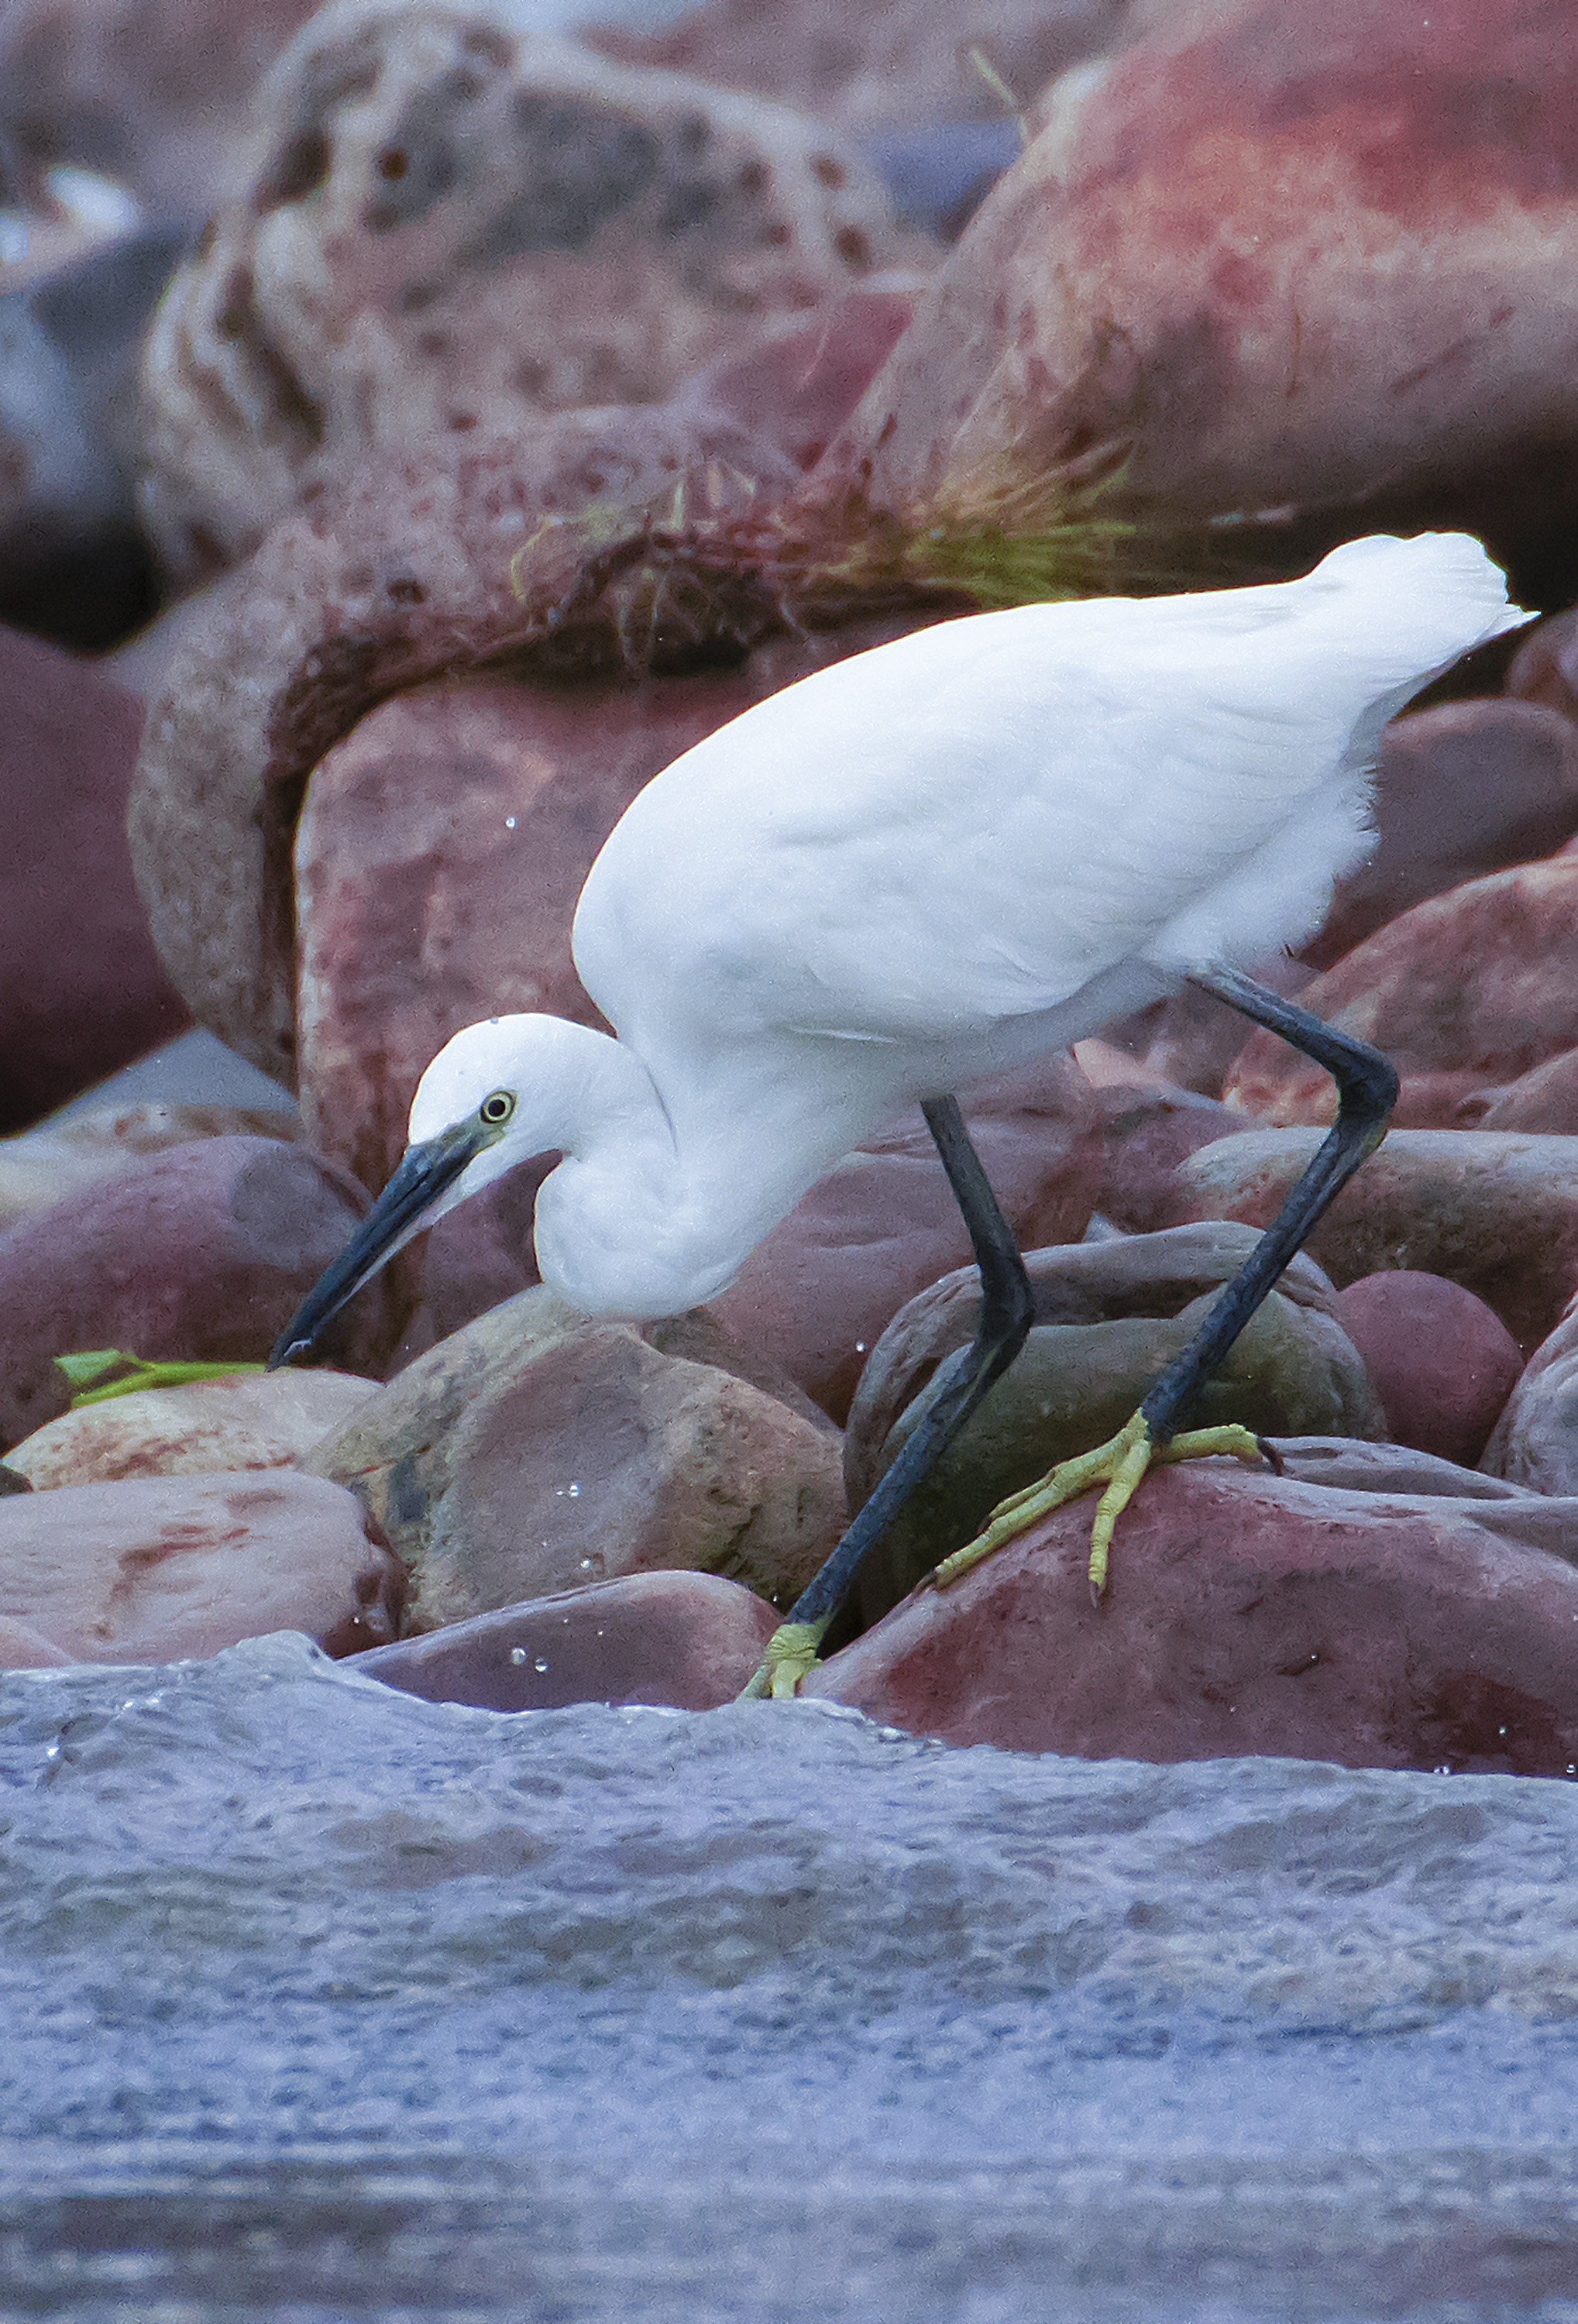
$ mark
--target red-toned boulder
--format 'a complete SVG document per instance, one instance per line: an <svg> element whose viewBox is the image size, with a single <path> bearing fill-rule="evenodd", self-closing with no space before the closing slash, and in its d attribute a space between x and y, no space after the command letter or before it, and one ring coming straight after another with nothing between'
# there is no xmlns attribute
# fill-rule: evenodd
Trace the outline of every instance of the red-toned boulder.
<svg viewBox="0 0 1578 2324"><path fill-rule="evenodd" d="M1315 969L1328 968L1368 936L1412 906L1482 875L1552 854L1578 829L1578 730L1555 710L1528 701L1490 699L1447 703L1395 721L1383 735L1375 780L1374 816L1380 841L1368 862L1339 885L1325 921L1301 954Z"/></svg>
<svg viewBox="0 0 1578 2324"><path fill-rule="evenodd" d="M504 1711L547 1708L589 1701L708 1710L733 1700L751 1679L780 1617L771 1606L752 1592L711 1573L669 1572L640 1573L512 1606L359 1655L357 1672L423 1698Z"/></svg>
<svg viewBox="0 0 1578 2324"><path fill-rule="evenodd" d="M281 1629L301 1629L336 1655L391 1641L398 1632L404 1574L353 1496L312 1476L245 1471L72 1487L0 1500L0 1617L34 1628L75 1660L146 1664L214 1654L243 1638Z"/></svg>
<svg viewBox="0 0 1578 2324"><path fill-rule="evenodd" d="M365 1206L357 1189L299 1147L267 1139L225 1136L171 1149L29 1216L0 1238L0 1444L14 1443L65 1409L71 1393L52 1360L78 1351L119 1347L147 1360L261 1360L302 1297L348 1239ZM368 1327L365 1306L336 1345L343 1354Z"/></svg>
<svg viewBox="0 0 1578 2324"><path fill-rule="evenodd" d="M1563 854L1477 879L1403 913L1302 990L1299 1005L1381 1049L1398 1069L1403 1084L1394 1120L1401 1126L1423 1130L1456 1124L1463 1101L1485 1087L1511 1082L1573 1044L1573 993L1578 982L1578 856ZM1223 1092L1231 1103L1269 1123L1326 1122L1335 1114L1335 1092L1329 1075L1275 1036L1257 1030L1239 1055Z"/></svg>
<svg viewBox="0 0 1578 2324"><path fill-rule="evenodd" d="M39 1491L130 1478L269 1470L291 1467L377 1389L375 1382L318 1368L267 1373L244 1372L177 1387L136 1390L62 1414L11 1449L6 1463Z"/></svg>
<svg viewBox="0 0 1578 2324"><path fill-rule="evenodd" d="M1578 1281L1578 1142L1565 1137L1395 1130L1354 1176L1307 1238L1307 1252L1339 1286L1398 1268L1441 1276L1475 1294L1493 1310L1527 1355L1553 1330ZM1252 1130L1197 1151L1179 1166L1180 1208L1194 1220L1232 1219L1258 1227L1268 1225L1321 1141L1315 1130Z"/></svg>
<svg viewBox="0 0 1578 2324"><path fill-rule="evenodd" d="M1383 0L1333 0L1317 9L1243 0L1237 5L1185 11L1106 65L1054 86L1039 134L985 200L820 473L831 492L863 484L874 503L922 530L954 512L1006 512L1010 526L1045 526L1094 465L1112 481L1092 513L1154 530L1129 550L1138 565L1196 554L1206 567L1306 569L1321 549L1353 533L1450 524L1472 530L1556 602L1575 581L1578 381L1571 361L1578 290L1564 260L1578 181L1578 55L1565 0L1438 0L1425 17Z"/></svg>
<svg viewBox="0 0 1578 2324"><path fill-rule="evenodd" d="M1372 1494L1293 1482L1215 1461L1169 1467L1146 1479L1120 1524L1104 1600L1093 1609L1085 1587L1092 1500L1062 1508L944 1591L924 1587L809 1679L806 1692L856 1707L877 1720L961 1745L1168 1761L1256 1753L1367 1766L1564 1775L1578 1763L1578 1504ZM1531 1507L1567 1554L1527 1546L1520 1529Z"/></svg>
<svg viewBox="0 0 1578 2324"><path fill-rule="evenodd" d="M1471 1467L1478 1462L1523 1369L1523 1354L1499 1316L1475 1294L1439 1276L1401 1268L1361 1277L1337 1294L1337 1311L1343 1328L1364 1360L1395 1442Z"/></svg>
<svg viewBox="0 0 1578 2324"><path fill-rule="evenodd" d="M894 1314L918 1291L971 1259L968 1234L928 1133L918 1114L854 1154L818 1184L755 1250L710 1310L734 1339L769 1357L842 1425L868 1354ZM1073 1060L1058 1056L978 1085L963 1102L968 1130L1021 1250L1078 1240L1093 1212L1103 1161L1103 1147L1093 1093Z"/></svg>
<svg viewBox="0 0 1578 2324"><path fill-rule="evenodd" d="M190 1020L155 954L131 872L124 823L142 720L137 700L73 656L0 629L0 692L7 708L0 746L0 1131L18 1130L179 1031Z"/></svg>

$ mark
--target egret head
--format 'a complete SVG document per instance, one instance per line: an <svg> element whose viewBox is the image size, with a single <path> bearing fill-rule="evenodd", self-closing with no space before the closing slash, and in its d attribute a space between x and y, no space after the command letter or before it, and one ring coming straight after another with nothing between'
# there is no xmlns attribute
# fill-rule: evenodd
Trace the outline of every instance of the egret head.
<svg viewBox="0 0 1578 2324"><path fill-rule="evenodd" d="M411 1107L407 1149L377 1202L345 1250L326 1271L279 1339L268 1360L273 1370L305 1353L331 1318L404 1244L458 1204L553 1141L541 1133L542 1105L522 1102L531 1053L540 1044L531 1029L557 1022L538 1017L494 1019L466 1028L449 1041L425 1071Z"/></svg>

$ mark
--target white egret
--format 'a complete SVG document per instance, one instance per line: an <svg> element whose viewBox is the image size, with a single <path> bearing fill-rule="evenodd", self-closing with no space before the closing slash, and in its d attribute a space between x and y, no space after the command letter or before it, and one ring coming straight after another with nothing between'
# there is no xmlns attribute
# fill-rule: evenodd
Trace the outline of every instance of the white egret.
<svg viewBox="0 0 1578 2324"><path fill-rule="evenodd" d="M1384 721L1459 654L1523 619L1478 542L1444 534L1350 542L1296 583L1166 597L1036 604L944 622L828 667L758 705L685 753L641 792L596 858L575 914L575 962L618 1038L542 1014L503 1017L460 1031L427 1068L411 1107L408 1149L372 1213L284 1333L272 1361L290 1360L407 1238L531 1156L564 1150L537 1197L535 1246L543 1280L586 1314L655 1318L708 1301L819 1176L910 1102L921 1101L982 1267L983 1318L975 1345L955 1359L931 1410L775 1640L757 1684L793 1692L867 1550L906 1494L1018 1351L1031 1321L1029 1286L950 1093L964 1082L1063 1046L1193 979L1330 1069L1342 1093L1335 1129L1254 1253L1121 1435L1020 1498L961 1562L1093 1481L1107 1484L1093 1538L1092 1590L1101 1589L1112 1521L1152 1459L1257 1448L1244 1429L1175 1434L1189 1403L1340 1185L1384 1134L1397 1080L1377 1054L1282 1001L1241 972L1318 926L1335 881L1369 852L1369 780Z"/></svg>

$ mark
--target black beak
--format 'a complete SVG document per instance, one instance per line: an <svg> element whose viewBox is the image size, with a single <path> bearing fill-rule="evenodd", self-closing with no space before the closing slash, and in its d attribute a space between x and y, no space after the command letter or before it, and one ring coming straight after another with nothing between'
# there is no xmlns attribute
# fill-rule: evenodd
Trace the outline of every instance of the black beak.
<svg viewBox="0 0 1578 2324"><path fill-rule="evenodd" d="M419 1231L421 1219L492 1138L478 1120L457 1125L434 1139L408 1148L375 1205L339 1257L331 1263L279 1338L268 1358L267 1370L274 1370L309 1352L316 1339L330 1320L415 1231Z"/></svg>

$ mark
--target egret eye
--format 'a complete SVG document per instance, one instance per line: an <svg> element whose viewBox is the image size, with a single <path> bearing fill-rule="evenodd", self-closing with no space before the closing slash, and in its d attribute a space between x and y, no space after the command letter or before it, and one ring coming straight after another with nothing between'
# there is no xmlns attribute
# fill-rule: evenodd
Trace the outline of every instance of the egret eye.
<svg viewBox="0 0 1578 2324"><path fill-rule="evenodd" d="M515 1109L516 1098L513 1093L499 1090L489 1094L483 1102L479 1109L480 1119L490 1127L499 1127L508 1121Z"/></svg>

